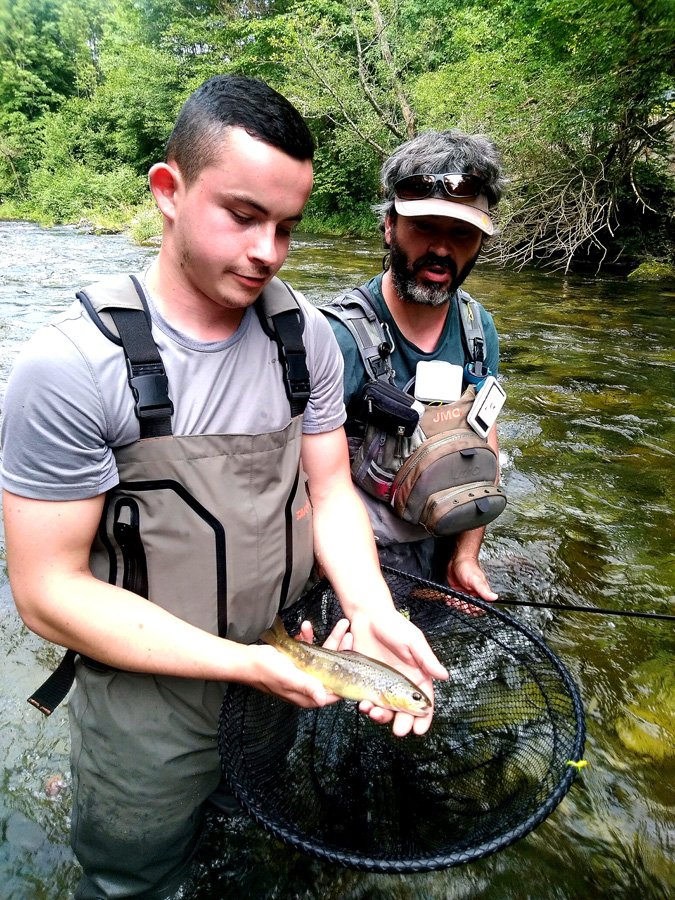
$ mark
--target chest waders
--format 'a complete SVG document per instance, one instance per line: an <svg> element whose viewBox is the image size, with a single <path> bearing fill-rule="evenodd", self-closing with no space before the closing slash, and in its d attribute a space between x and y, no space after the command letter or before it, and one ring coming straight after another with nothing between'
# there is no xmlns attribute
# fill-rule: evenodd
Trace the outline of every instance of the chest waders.
<svg viewBox="0 0 675 900"><path fill-rule="evenodd" d="M255 641L281 608L298 598L309 576L313 560L312 515L300 461L303 413L311 391L302 337L303 320L296 298L284 283L274 278L255 305L263 331L277 344L292 421L280 431L255 435L225 434L173 435L171 424L173 410L166 373L152 336L150 316L142 288L133 276L116 279L77 294L101 332L122 349L140 428L140 440L114 451L120 482L107 493L101 520L91 551L90 568L96 578L139 594L182 619L210 633L246 644ZM49 715L70 689L74 680L76 652L68 650L59 667L28 701ZM90 667L108 668L85 658Z"/></svg>

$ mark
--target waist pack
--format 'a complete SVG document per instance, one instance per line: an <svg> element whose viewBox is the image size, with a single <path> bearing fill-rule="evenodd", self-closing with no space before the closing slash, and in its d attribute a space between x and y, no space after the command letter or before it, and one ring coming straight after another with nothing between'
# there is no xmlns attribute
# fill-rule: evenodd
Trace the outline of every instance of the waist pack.
<svg viewBox="0 0 675 900"><path fill-rule="evenodd" d="M363 440L353 447L352 479L368 493L392 507L397 516L408 522L421 525L433 536L450 535L485 525L494 520L506 506L505 491L496 484L498 473L498 460L491 446L468 426L467 417L475 398L475 388L471 384L456 403L426 407L411 437L389 433L373 422L367 423Z"/></svg>
<svg viewBox="0 0 675 900"><path fill-rule="evenodd" d="M404 521L423 526L432 536L446 536L487 525L503 511L507 501L505 490L496 484L500 467L495 452L468 424L467 417L476 395L476 385L470 382L457 402L443 405L422 404L392 383L394 372L389 359L393 346L390 335L378 320L364 288L321 310L342 320L354 335L370 380L365 387L357 414L363 425L359 434L349 437L352 478L364 491L392 508L396 515ZM481 374L483 339L479 310L469 316L459 307L469 359L468 368ZM475 303L466 293L458 292L457 303ZM474 354L480 349L481 359L476 360ZM468 333L467 321L471 323L472 333Z"/></svg>

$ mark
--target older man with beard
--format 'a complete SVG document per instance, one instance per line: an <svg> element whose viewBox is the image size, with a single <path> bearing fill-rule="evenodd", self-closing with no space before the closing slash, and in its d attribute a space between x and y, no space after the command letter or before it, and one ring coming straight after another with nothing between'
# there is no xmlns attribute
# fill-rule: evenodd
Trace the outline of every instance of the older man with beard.
<svg viewBox="0 0 675 900"><path fill-rule="evenodd" d="M463 366L469 361L456 292L474 266L486 240L495 230L488 211L499 202L504 183L500 155L493 143L485 137L451 130L427 131L401 145L383 165L381 176L384 201L376 207L388 252L383 271L362 287L378 319L388 331L393 349L390 358L397 388L410 389L419 361L440 360ZM398 519L391 507L361 491L376 536L380 562L490 600L496 599L478 560L485 527L472 528L451 537L430 537L423 527ZM357 342L345 322L331 315L329 319L345 359L345 402L348 413L347 431L353 453L363 435L363 405L360 399L368 379ZM497 375L499 360L498 338L491 315L475 302L471 308L479 312L485 343L484 363L491 374ZM498 455L497 434L493 425L488 437L489 444Z"/></svg>

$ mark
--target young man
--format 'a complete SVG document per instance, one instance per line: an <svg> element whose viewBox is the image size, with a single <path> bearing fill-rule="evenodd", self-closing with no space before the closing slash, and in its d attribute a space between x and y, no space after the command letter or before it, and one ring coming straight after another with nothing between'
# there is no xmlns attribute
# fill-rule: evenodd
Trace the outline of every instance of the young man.
<svg viewBox="0 0 675 900"><path fill-rule="evenodd" d="M400 146L384 164L381 174L384 201L377 207L388 253L384 271L364 285L378 319L388 327L394 348L390 358L398 388L405 389L414 378L419 361L440 360L463 366L467 361L456 291L475 265L485 238L495 230L487 211L499 201L503 185L500 158L495 146L485 138L452 130L424 132ZM391 507L358 488L371 517L381 562L434 581L446 580L450 586L492 601L496 598L477 560L485 528L472 528L449 538L431 538L422 526L398 519ZM345 361L345 402L348 414L347 431L353 453L358 446L363 430L361 396L368 377L356 341L343 320L329 316ZM498 339L491 315L477 303L485 339L485 365L496 376L499 362ZM496 430L492 427L487 442L498 455Z"/></svg>
<svg viewBox="0 0 675 900"><path fill-rule="evenodd" d="M323 316L273 277L286 258L292 229L299 222L312 185L313 139L295 108L261 81L217 76L200 87L184 105L167 146L166 160L150 168L150 186L164 221L159 258L134 282L124 275L87 288L69 310L33 337L15 366L6 397L3 437L4 512L10 581L18 609L29 629L79 653L70 707L74 796L72 842L84 872L77 897L169 897L185 881L199 835L204 805L220 784L216 728L226 681L240 681L303 706L320 706L337 700L270 646L253 644L279 608L299 596L315 553L341 598L354 647L402 669L427 691L432 677L447 677L420 632L395 611L379 568L366 513L352 489L344 431L340 354ZM431 716L415 719L362 704L362 710L400 735L427 730ZM269 316L271 296L291 301L291 340ZM308 371L298 377L298 322ZM329 639L338 647L348 626L341 624Z"/></svg>

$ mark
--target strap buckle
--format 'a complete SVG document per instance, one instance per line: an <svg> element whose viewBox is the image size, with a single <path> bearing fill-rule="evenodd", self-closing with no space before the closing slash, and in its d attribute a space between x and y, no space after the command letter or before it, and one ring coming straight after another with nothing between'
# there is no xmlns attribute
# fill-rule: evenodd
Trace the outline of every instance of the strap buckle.
<svg viewBox="0 0 675 900"><path fill-rule="evenodd" d="M484 343L482 338L476 337L473 342L473 354L474 358L473 363L473 370L475 375L480 378L485 378L488 373L484 367Z"/></svg>
<svg viewBox="0 0 675 900"><path fill-rule="evenodd" d="M128 380L135 400L135 413L139 419L154 419L173 415L174 407L168 393L168 380L162 363L133 364L127 359Z"/></svg>
<svg viewBox="0 0 675 900"><path fill-rule="evenodd" d="M285 365L293 401L307 402L310 397L311 387L308 370L306 364L306 357L304 351L291 350L284 347Z"/></svg>
<svg viewBox="0 0 675 900"><path fill-rule="evenodd" d="M384 339L375 347L375 353L365 348L361 350L362 357L367 363L371 375L375 380L379 380L385 377L393 384L396 373L391 362L391 355L394 351L395 347L389 327L386 322L378 322L375 319Z"/></svg>

